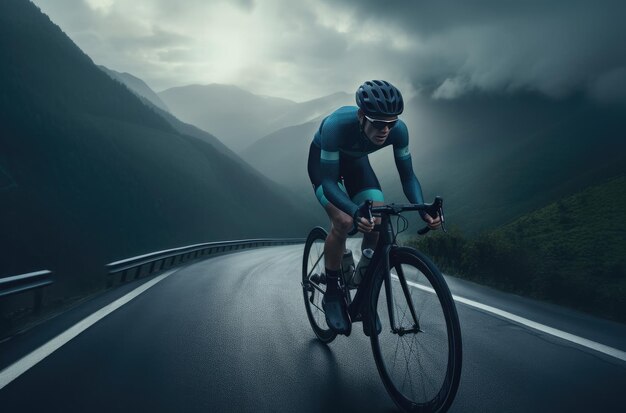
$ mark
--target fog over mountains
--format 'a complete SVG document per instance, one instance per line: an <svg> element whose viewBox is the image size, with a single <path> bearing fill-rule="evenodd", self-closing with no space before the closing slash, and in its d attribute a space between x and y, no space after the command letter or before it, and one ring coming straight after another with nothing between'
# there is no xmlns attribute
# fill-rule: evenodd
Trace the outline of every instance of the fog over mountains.
<svg viewBox="0 0 626 413"><path fill-rule="evenodd" d="M301 124L328 113L337 107L353 102L353 96L343 93L338 93L301 103L279 98L255 95L235 86L215 84L209 85L194 85L171 88L157 94L177 117L217 136L230 148L239 153L260 138L285 127Z"/></svg>

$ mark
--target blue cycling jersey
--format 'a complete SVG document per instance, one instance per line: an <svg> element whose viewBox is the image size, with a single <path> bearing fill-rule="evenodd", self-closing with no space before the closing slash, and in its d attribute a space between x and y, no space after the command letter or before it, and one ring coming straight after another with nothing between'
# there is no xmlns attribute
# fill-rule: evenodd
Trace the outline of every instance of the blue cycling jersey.
<svg viewBox="0 0 626 413"><path fill-rule="evenodd" d="M369 154L389 145L393 145L395 161L405 195L411 203L423 203L423 196L421 187L414 173L412 166L412 161L408 146L408 131L405 123L399 120L395 127L391 129L388 137L383 145L377 145L370 141L361 131L357 114L358 107L352 106L347 106L338 109L323 120L313 139L313 145L320 149L321 153L319 166L323 193L331 203L351 216L355 216L358 206L339 186L340 168L342 161L347 163L365 157Z"/></svg>

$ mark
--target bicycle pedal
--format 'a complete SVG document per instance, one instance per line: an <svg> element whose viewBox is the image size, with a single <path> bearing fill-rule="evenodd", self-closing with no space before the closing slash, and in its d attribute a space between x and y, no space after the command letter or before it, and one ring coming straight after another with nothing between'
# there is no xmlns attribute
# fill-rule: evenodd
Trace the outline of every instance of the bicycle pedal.
<svg viewBox="0 0 626 413"><path fill-rule="evenodd" d="M316 284L326 284L326 278L325 274L319 274L315 273L310 276L310 281Z"/></svg>

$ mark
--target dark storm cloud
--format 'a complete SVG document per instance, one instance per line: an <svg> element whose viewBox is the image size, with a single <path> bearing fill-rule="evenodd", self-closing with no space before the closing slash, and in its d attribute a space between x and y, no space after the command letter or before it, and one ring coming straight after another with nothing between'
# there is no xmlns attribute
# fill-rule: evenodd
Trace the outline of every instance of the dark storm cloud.
<svg viewBox="0 0 626 413"><path fill-rule="evenodd" d="M626 26L622 21L626 13L626 1L607 0L596 2L577 0L524 1L496 0L453 2L446 0L433 1L315 0L218 1L194 0L175 2L168 0L33 0L88 54L98 63L139 76L157 89L192 83L234 83L259 93L272 94L300 100L340 91L351 91L365 79L380 78L391 80L409 96L412 88L428 96L451 99L475 91L510 93L531 90L558 98L581 91L600 101L626 101L626 41Z"/></svg>
<svg viewBox="0 0 626 413"><path fill-rule="evenodd" d="M411 78L416 88L433 93L437 97L454 97L474 89L500 91L534 90L557 97L583 90L600 99L607 98L626 97L626 89L620 75L626 66L626 26L623 22L626 11L626 1L483 1L479 2L423 1L404 1L384 2L369 0L345 0L331 3L343 12L350 12L363 30L382 26L399 33L405 33L419 46L406 51L400 62L413 70Z"/></svg>

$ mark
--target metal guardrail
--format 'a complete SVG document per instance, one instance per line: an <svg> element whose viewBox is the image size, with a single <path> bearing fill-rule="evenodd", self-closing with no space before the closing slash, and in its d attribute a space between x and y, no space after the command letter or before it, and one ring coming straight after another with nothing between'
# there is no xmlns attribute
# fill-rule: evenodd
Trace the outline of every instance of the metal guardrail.
<svg viewBox="0 0 626 413"><path fill-rule="evenodd" d="M16 294L32 290L35 290L34 301L34 312L38 312L41 308L43 299L43 288L53 283L52 272L48 270L43 270L19 275L0 278L0 297Z"/></svg>
<svg viewBox="0 0 626 413"><path fill-rule="evenodd" d="M110 263L106 265L108 276L107 287L111 287L115 284L151 275L176 266L189 261L208 256L228 252L265 246L289 245L303 243L306 239L251 239L249 240L241 240L214 242L193 245L177 248L154 252Z"/></svg>

